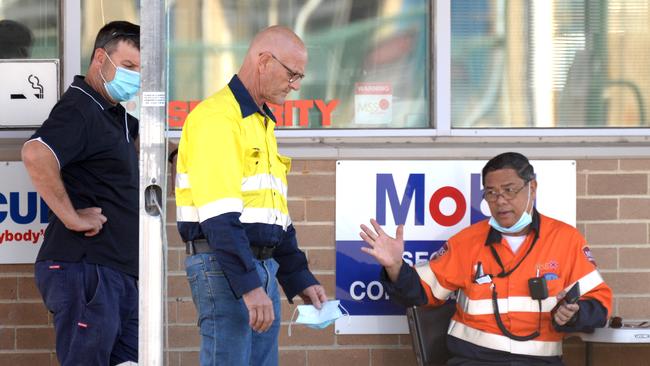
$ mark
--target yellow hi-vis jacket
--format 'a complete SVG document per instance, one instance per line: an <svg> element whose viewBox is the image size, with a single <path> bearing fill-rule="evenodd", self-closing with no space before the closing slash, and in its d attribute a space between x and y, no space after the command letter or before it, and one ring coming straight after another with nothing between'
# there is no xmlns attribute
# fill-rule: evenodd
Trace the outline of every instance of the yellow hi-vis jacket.
<svg viewBox="0 0 650 366"><path fill-rule="evenodd" d="M182 239L186 241L206 238L214 250L234 293L238 297L261 285L254 263L250 246L276 247L273 256L280 266L277 276L289 300L307 287L318 283L308 269L305 255L298 248L294 229L287 209L287 174L290 169L290 159L279 154L274 134L275 120L267 105L262 112L236 75L226 87L202 102L189 114L183 128L178 153L176 183L177 224Z"/></svg>

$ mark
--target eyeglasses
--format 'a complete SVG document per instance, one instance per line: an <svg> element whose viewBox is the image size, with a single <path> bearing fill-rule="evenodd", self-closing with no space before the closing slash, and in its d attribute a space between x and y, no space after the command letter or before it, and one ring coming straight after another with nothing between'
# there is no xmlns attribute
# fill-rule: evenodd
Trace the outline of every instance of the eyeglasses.
<svg viewBox="0 0 650 366"><path fill-rule="evenodd" d="M283 63L275 56L271 53L271 57L275 60L286 69L289 75L289 77L288 81L290 84L298 81L304 78L305 76L304 74L297 72L294 71L287 66Z"/></svg>
<svg viewBox="0 0 650 366"><path fill-rule="evenodd" d="M518 193L526 187L529 182L526 182L523 186L517 189L509 187L500 192L493 190L485 190L483 193L483 197L486 201L491 202L495 202L498 200L499 196L503 196L508 201L512 200L516 197Z"/></svg>

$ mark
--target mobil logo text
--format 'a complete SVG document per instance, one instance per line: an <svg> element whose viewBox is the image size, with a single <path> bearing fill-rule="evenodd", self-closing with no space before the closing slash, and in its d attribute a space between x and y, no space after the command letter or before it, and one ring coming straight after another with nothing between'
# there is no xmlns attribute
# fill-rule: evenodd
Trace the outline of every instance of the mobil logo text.
<svg viewBox="0 0 650 366"><path fill-rule="evenodd" d="M386 225L387 213L391 214L394 224L403 225L425 226L425 216L429 215L437 225L444 227L451 227L460 223L470 209L470 225L487 218L481 211L482 194L481 183L481 175L477 173L469 173L470 183L469 192L453 185L445 185L435 189L429 197L426 196L427 186L426 175L422 173L415 173L409 174L406 183L403 187L396 186L393 174L376 174L376 220L381 225ZM407 222L408 212L413 212L412 221Z"/></svg>

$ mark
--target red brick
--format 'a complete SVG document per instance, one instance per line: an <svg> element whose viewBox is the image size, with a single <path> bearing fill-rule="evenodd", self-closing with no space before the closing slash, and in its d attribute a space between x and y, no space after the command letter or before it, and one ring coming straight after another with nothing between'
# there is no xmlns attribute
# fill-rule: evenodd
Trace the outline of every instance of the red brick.
<svg viewBox="0 0 650 366"><path fill-rule="evenodd" d="M291 166L291 170L289 174L301 174L306 171L306 169L307 161L305 160L292 159Z"/></svg>
<svg viewBox="0 0 650 366"><path fill-rule="evenodd" d="M371 365L374 366L412 365L417 365L417 363L414 352L411 348L401 348L397 349L371 349Z"/></svg>
<svg viewBox="0 0 650 366"><path fill-rule="evenodd" d="M15 348L15 329L13 328L0 328L0 350L16 349Z"/></svg>
<svg viewBox="0 0 650 366"><path fill-rule="evenodd" d="M50 365L51 359L50 361L51 356L50 353L0 353L0 360L2 360L2 365L13 366L33 366Z"/></svg>
<svg viewBox="0 0 650 366"><path fill-rule="evenodd" d="M586 224L586 237L587 241L590 245L613 244L644 244L648 241L647 224L643 223L608 223L606 224Z"/></svg>
<svg viewBox="0 0 650 366"><path fill-rule="evenodd" d="M368 349L337 349L333 350L308 350L307 354L308 366L321 366L344 365L370 365L370 357Z"/></svg>
<svg viewBox="0 0 650 366"><path fill-rule="evenodd" d="M47 324L48 318L48 313L43 304L41 303L0 303L0 324L5 325L43 325Z"/></svg>
<svg viewBox="0 0 650 366"><path fill-rule="evenodd" d="M581 198L577 200L577 218L580 220L614 220L617 218L618 204L618 199L601 199Z"/></svg>
<svg viewBox="0 0 650 366"><path fill-rule="evenodd" d="M617 170L619 164L618 160L596 159L590 160L589 158L584 160L578 160L576 169L578 172L589 171L589 172L596 171L608 171Z"/></svg>
<svg viewBox="0 0 650 366"><path fill-rule="evenodd" d="M187 279L185 275L172 275L167 277L168 285L168 297L191 297L191 293Z"/></svg>
<svg viewBox="0 0 650 366"><path fill-rule="evenodd" d="M288 325L282 325L280 330L279 341L280 346L313 346L334 345L335 341L334 330L334 325L324 329L313 329L301 324L293 324L291 327L292 336L288 336Z"/></svg>
<svg viewBox="0 0 650 366"><path fill-rule="evenodd" d="M181 324L188 324L197 325L197 314L196 309L194 304L191 300L185 301L177 302L177 322Z"/></svg>
<svg viewBox="0 0 650 366"><path fill-rule="evenodd" d="M626 171L650 171L650 159L620 159L620 169Z"/></svg>
<svg viewBox="0 0 650 366"><path fill-rule="evenodd" d="M199 365L199 352L197 351L191 351L189 352L181 352L180 355L180 364L181 366L190 365Z"/></svg>
<svg viewBox="0 0 650 366"><path fill-rule="evenodd" d="M286 366L299 366L306 365L307 359L307 355L305 350L282 350L282 348L279 352L279 365Z"/></svg>
<svg viewBox="0 0 650 366"><path fill-rule="evenodd" d="M288 209L293 223L300 222L305 220L305 201L301 199L288 199Z"/></svg>
<svg viewBox="0 0 650 366"><path fill-rule="evenodd" d="M589 195L621 195L648 194L648 178L647 174L589 174L587 178L587 191Z"/></svg>
<svg viewBox="0 0 650 366"><path fill-rule="evenodd" d="M617 315L623 317L623 319L648 319L650 316L648 309L648 305L650 304L650 296L638 297L617 297L618 307L618 313Z"/></svg>
<svg viewBox="0 0 650 366"><path fill-rule="evenodd" d="M618 273L614 272L601 273L607 284L611 287L615 294L648 294L648 283L650 283L650 272L625 273L625 272Z"/></svg>
<svg viewBox="0 0 650 366"><path fill-rule="evenodd" d="M325 175L319 174L310 175L304 174L306 175L289 175L288 178L289 196L293 198L296 197L334 197L335 191L335 175Z"/></svg>
<svg viewBox="0 0 650 366"><path fill-rule="evenodd" d="M412 345L412 337L409 333L408 335L400 335L399 338L399 344L401 345L405 345L411 347Z"/></svg>
<svg viewBox="0 0 650 366"><path fill-rule="evenodd" d="M339 345L399 345L399 335L336 335L336 343Z"/></svg>
<svg viewBox="0 0 650 366"><path fill-rule="evenodd" d="M182 352L173 351L169 351L165 353L166 359L167 360L165 364L168 366L183 366L180 362L180 357Z"/></svg>
<svg viewBox="0 0 650 366"><path fill-rule="evenodd" d="M306 170L312 172L334 172L336 169L336 160L308 160L306 166Z"/></svg>
<svg viewBox="0 0 650 366"><path fill-rule="evenodd" d="M643 248L619 248L619 263L621 268L630 268L645 269L649 268L650 264L650 247Z"/></svg>
<svg viewBox="0 0 650 366"><path fill-rule="evenodd" d="M47 328L17 328L16 331L17 349L55 349L55 333L53 328L49 327Z"/></svg>
<svg viewBox="0 0 650 366"><path fill-rule="evenodd" d="M186 256L185 251L178 248L170 248L167 252L167 270L171 272L176 271L184 271L184 260Z"/></svg>
<svg viewBox="0 0 650 366"><path fill-rule="evenodd" d="M306 219L311 222L316 221L326 221L333 222L335 219L335 200L307 200L306 203Z"/></svg>
<svg viewBox="0 0 650 366"><path fill-rule="evenodd" d="M199 328L195 325L171 325L168 327L169 339L169 348L192 347L200 347L200 337Z"/></svg>
<svg viewBox="0 0 650 366"><path fill-rule="evenodd" d="M166 203L166 222L169 224L176 224L176 206L175 199L168 199Z"/></svg>
<svg viewBox="0 0 650 366"><path fill-rule="evenodd" d="M591 247L591 251L599 269L601 270L608 269L618 269L618 250L615 248L611 248Z"/></svg>
<svg viewBox="0 0 650 366"><path fill-rule="evenodd" d="M22 300L27 299L34 299L41 300L42 298L40 293L36 286L35 279L32 277L18 277L18 298Z"/></svg>
<svg viewBox="0 0 650 366"><path fill-rule="evenodd" d="M172 224L168 224L166 228L167 239L168 241L168 245L171 249L172 247L176 248L180 248L185 249L185 246L181 238L177 228L176 224L170 225Z"/></svg>
<svg viewBox="0 0 650 366"><path fill-rule="evenodd" d="M310 270L335 270L335 251L331 249L307 249L307 256Z"/></svg>
<svg viewBox="0 0 650 366"><path fill-rule="evenodd" d="M577 173L576 178L576 196L579 197L586 195L586 185L587 181L586 174Z"/></svg>
<svg viewBox="0 0 650 366"><path fill-rule="evenodd" d="M308 247L313 246L334 248L335 240L335 230L334 225L309 225L297 224L295 225L298 241L300 247Z"/></svg>
<svg viewBox="0 0 650 366"><path fill-rule="evenodd" d="M650 199L644 198L620 198L620 219L632 219L636 220L643 219L650 219Z"/></svg>
<svg viewBox="0 0 650 366"><path fill-rule="evenodd" d="M0 278L0 299L5 300L13 300L17 299L17 278L13 277L8 277L4 278Z"/></svg>
<svg viewBox="0 0 650 366"><path fill-rule="evenodd" d="M0 273L34 273L34 265L32 264L0 264Z"/></svg>

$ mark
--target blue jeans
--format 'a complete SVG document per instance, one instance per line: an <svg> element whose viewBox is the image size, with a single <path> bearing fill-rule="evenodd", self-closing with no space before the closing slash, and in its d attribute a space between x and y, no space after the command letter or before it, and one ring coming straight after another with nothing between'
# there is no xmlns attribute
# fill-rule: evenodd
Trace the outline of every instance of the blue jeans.
<svg viewBox="0 0 650 366"><path fill-rule="evenodd" d="M231 366L278 366L278 337L280 326L280 302L277 282L275 277L278 269L278 263L272 259L262 261L254 259L262 285L273 303L275 319L270 329L263 333L254 332L249 324L248 311L243 300L235 297L216 258L216 254L198 254L186 257L185 264L188 281L191 288L193 301L197 309L201 337L200 366L226 365Z"/></svg>
<svg viewBox="0 0 650 366"><path fill-rule="evenodd" d="M46 306L53 314L56 342L56 351L59 362L62 366L75 365L96 366L115 365L128 361L138 362L138 291L136 278L105 266L80 262L64 262L47 260L35 263L35 280Z"/></svg>

